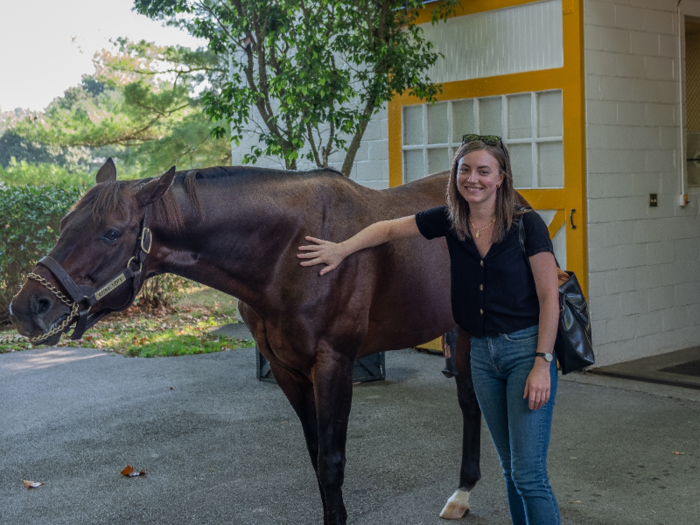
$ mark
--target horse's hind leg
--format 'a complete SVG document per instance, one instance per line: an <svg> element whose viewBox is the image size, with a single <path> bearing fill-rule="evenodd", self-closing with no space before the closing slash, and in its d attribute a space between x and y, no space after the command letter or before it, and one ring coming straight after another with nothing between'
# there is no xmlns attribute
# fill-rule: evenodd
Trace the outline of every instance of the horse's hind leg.
<svg viewBox="0 0 700 525"><path fill-rule="evenodd" d="M451 496L440 514L443 519L459 519L465 516L469 511L469 498L470 492L480 478L480 470L479 466L480 450L481 414L472 383L470 361L470 335L459 327L455 351L458 373L455 377L457 385L459 403L463 416L463 438L462 457L459 486L456 492Z"/></svg>

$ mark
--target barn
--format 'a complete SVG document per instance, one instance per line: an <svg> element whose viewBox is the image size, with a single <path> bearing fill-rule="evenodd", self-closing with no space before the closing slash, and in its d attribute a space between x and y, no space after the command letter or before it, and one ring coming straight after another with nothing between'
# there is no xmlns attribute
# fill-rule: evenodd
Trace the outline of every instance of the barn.
<svg viewBox="0 0 700 525"><path fill-rule="evenodd" d="M421 21L426 35L444 56L431 70L431 77L444 87L437 103L430 105L408 96L398 96L370 122L350 176L359 183L377 189L399 185L449 167L450 160L464 133L496 134L509 146L516 186L547 221L560 265L577 274L589 301L597 365L609 365L697 346L700 341L700 17L700 0L462 0L462 8L446 22L431 26L427 14ZM249 145L245 141L233 149L233 164L239 164ZM258 165L279 167L273 159Z"/></svg>

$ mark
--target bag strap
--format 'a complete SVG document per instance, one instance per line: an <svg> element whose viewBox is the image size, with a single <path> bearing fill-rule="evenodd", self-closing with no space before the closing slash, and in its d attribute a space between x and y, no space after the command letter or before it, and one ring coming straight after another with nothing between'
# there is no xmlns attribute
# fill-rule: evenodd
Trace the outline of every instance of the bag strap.
<svg viewBox="0 0 700 525"><path fill-rule="evenodd" d="M524 227L523 222L523 216L521 214L519 224L519 241L522 253L531 272L532 271L529 259L526 252L525 247L526 236ZM560 286L567 281L570 277L569 273L561 269L557 259L553 252L551 253L554 257L557 268L558 286ZM534 210L531 208L520 208L525 209L532 211Z"/></svg>
<svg viewBox="0 0 700 525"><path fill-rule="evenodd" d="M524 214L520 216L519 225L519 241L522 253L525 257L528 266L530 266L530 262L525 249L526 235L524 227ZM522 207L521 210L528 210L527 213L535 211L532 208ZM552 255L554 256L557 268L561 268L556 257L552 251Z"/></svg>

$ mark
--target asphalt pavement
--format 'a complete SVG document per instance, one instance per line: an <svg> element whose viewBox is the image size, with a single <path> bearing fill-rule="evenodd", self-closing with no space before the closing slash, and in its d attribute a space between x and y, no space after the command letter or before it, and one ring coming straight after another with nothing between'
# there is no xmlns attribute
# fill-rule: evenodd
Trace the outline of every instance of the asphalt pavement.
<svg viewBox="0 0 700 525"><path fill-rule="evenodd" d="M93 349L50 348L0 354L0 523L5 524L298 524L322 524L322 508L316 482L306 452L299 422L277 385L256 381L254 350L237 349L215 354L151 359L128 358ZM565 524L658 525L693 525L700 522L700 391L599 376L571 374L560 381L549 458L550 477ZM454 382L442 377L442 358L406 350L386 353L387 381L356 385L348 437L345 497L350 524L446 524L437 515L457 484L461 437L461 421ZM509 523L504 486L494 449L485 427L482 436L482 479L471 497L472 513L458 524L504 525ZM119 473L128 464L147 475L128 479ZM23 479L46 483L37 489L26 489Z"/></svg>

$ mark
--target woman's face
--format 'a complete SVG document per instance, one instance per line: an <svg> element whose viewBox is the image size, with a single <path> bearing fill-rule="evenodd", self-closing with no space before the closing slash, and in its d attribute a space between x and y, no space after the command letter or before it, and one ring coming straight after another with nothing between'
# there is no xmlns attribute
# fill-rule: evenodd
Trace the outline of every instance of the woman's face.
<svg viewBox="0 0 700 525"><path fill-rule="evenodd" d="M459 160L457 170L457 189L464 199L471 205L483 206L495 208L497 188L503 181L504 177L500 170L498 160L486 150L477 150L469 153Z"/></svg>

